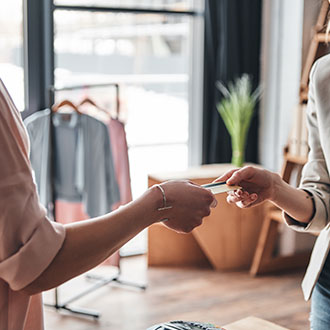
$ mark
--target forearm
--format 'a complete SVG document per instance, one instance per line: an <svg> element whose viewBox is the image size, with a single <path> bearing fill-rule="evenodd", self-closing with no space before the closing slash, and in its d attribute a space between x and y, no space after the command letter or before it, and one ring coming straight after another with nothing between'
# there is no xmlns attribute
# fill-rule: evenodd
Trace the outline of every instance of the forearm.
<svg viewBox="0 0 330 330"><path fill-rule="evenodd" d="M96 218L67 225L66 228L66 237L61 249L46 270L33 282L21 291L30 295L55 287L72 278L94 267L103 261L134 236L154 222L158 220L157 207L159 207L160 196L158 190L152 189L146 192L148 198L140 199L109 214Z"/></svg>
<svg viewBox="0 0 330 330"><path fill-rule="evenodd" d="M294 219L300 222L307 223L311 220L313 214L314 208L313 202L308 193L300 189L291 186L285 182L281 178L280 180L276 179L274 186L274 193L270 200L272 202L287 213L290 216Z"/></svg>

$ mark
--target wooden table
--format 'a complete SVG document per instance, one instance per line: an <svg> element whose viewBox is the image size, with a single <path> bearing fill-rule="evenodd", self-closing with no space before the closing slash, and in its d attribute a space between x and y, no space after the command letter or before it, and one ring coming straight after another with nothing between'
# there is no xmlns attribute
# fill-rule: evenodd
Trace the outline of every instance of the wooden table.
<svg viewBox="0 0 330 330"><path fill-rule="evenodd" d="M265 206L259 206L249 209L240 209L234 205L229 205L226 201L227 194L218 194L216 197L218 201L218 205L204 221L202 225L195 229L190 234L179 234L168 229L162 224L156 224L150 227L148 233L148 264L151 266L200 266L211 265L214 269L221 270L246 269L250 267L255 250L264 216L265 210ZM211 182L219 176L230 169L235 168L230 164L212 164L191 168L186 171L150 174L148 178L148 185L151 186L172 179L188 179L198 184L203 184Z"/></svg>
<svg viewBox="0 0 330 330"><path fill-rule="evenodd" d="M246 318L229 324L224 326L224 329L229 330L290 330L287 328L285 328L272 323L268 321L266 321L256 317L251 316Z"/></svg>

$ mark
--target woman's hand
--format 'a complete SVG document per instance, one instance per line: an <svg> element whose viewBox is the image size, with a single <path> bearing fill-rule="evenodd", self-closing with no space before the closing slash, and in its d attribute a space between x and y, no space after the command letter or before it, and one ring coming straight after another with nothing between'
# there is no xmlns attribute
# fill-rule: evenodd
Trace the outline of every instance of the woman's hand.
<svg viewBox="0 0 330 330"><path fill-rule="evenodd" d="M221 182L226 181L228 185L240 185L243 189L229 192L227 198L227 202L236 204L238 207L243 208L251 207L259 204L266 200L274 200L276 193L276 185L282 181L279 175L270 171L250 166L247 166L240 169L231 170L226 173L217 179L216 182Z"/></svg>
<svg viewBox="0 0 330 330"><path fill-rule="evenodd" d="M216 206L217 202L213 194L209 190L205 189L200 186L188 181L170 181L160 184L166 195L167 205L173 207L159 212L159 215L164 224L168 227L178 232L188 233L194 229L197 226L201 225L203 218L209 215L211 211L210 208Z"/></svg>

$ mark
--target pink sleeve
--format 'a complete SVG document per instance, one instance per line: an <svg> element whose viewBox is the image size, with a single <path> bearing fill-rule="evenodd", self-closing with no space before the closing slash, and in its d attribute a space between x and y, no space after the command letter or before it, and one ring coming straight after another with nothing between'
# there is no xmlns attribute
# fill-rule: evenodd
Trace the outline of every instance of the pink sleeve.
<svg viewBox="0 0 330 330"><path fill-rule="evenodd" d="M14 106L8 93L0 79L0 278L7 282L13 290L22 289L35 279L46 269L58 252L62 245L65 237L65 230L62 225L49 221L46 216L46 211L39 202L36 187L33 181L31 167L28 157L28 138L19 113Z"/></svg>

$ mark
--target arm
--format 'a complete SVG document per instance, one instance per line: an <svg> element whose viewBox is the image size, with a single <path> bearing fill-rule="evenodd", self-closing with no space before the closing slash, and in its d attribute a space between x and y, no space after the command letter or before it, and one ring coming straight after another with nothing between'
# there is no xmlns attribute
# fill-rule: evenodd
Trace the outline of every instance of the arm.
<svg viewBox="0 0 330 330"><path fill-rule="evenodd" d="M202 218L210 213L209 207L214 200L213 195L205 189L187 182L180 182L175 181L162 184L169 202L174 208L162 211L157 210L163 204L162 193L157 187L153 187L137 200L109 214L89 220L72 224L66 226L66 236L63 246L45 271L35 280L20 291L30 295L52 288L94 267L105 259L138 233L153 223L165 218L170 219L166 222L169 227L182 232L189 232L196 226L202 224Z"/></svg>
<svg viewBox="0 0 330 330"><path fill-rule="evenodd" d="M158 210L163 204L163 195L160 189L153 187L137 200L110 214L83 222L72 224L65 227L58 223L50 222L46 216L46 211L40 204L28 156L28 138L18 110L14 106L8 93L0 79L0 198L0 279L6 282L13 291L19 291L29 294L34 294L56 286L92 268L106 258L136 234L151 224L167 218L166 225L172 229L182 232L188 232L202 223L202 218L210 214L210 206L215 206L214 197L210 191L186 181L178 181L166 182L162 184L168 204L173 207L165 210Z"/></svg>
<svg viewBox="0 0 330 330"><path fill-rule="evenodd" d="M313 202L308 193L303 190L295 188L284 182L278 174L269 171L267 170L248 166L238 170L233 170L216 180L219 181L227 181L228 184L233 185L240 185L244 189L228 193L227 200L230 203L235 203L238 207L245 208L257 205L266 200L271 202L283 210L293 218L300 222L307 223L309 222L312 216L314 207Z"/></svg>
<svg viewBox="0 0 330 330"><path fill-rule="evenodd" d="M315 212L315 205L311 195L304 190L298 189L291 186L282 180L280 180L275 186L273 199L272 197L271 202L280 208L288 215L292 218L299 222L307 224L311 221Z"/></svg>
<svg viewBox="0 0 330 330"><path fill-rule="evenodd" d="M31 295L54 287L94 267L108 257L130 239L157 219L156 206L160 199L156 191L152 190L147 193L148 202L144 203L140 200L134 204L132 203L113 212L97 218L66 225L66 236L62 247L54 259L45 271L34 281L21 291Z"/></svg>

